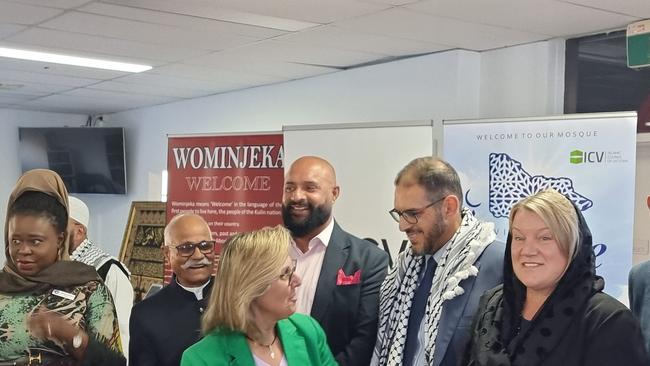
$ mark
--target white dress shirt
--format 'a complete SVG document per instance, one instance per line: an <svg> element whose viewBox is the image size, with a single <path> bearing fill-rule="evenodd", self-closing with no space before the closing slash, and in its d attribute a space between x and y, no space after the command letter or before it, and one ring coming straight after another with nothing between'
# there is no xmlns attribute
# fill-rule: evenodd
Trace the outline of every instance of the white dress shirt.
<svg viewBox="0 0 650 366"><path fill-rule="evenodd" d="M291 245L291 257L297 261L296 272L302 279L302 284L296 289L297 303L296 311L303 314L310 315L313 303L315 293L325 254L334 226L334 221L331 217L328 225L317 235L308 242L308 251L303 253L292 238Z"/></svg>

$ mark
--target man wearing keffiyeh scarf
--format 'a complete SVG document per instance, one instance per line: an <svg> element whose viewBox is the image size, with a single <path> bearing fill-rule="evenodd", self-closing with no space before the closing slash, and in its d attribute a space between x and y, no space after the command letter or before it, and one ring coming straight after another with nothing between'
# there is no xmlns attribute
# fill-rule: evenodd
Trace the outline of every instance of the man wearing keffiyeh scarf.
<svg viewBox="0 0 650 366"><path fill-rule="evenodd" d="M112 296L119 323L121 344L125 357L128 357L129 333L129 320L134 301L133 289L129 278L130 274L126 266L105 252L97 245L88 238L88 228L90 220L90 213L86 204L79 198L68 196L69 207L70 245L70 259L84 263L95 268Z"/></svg>
<svg viewBox="0 0 650 366"><path fill-rule="evenodd" d="M470 325L482 293L502 282L504 244L495 241L494 224L477 221L469 210L462 208L462 191L459 178L454 168L444 161L431 157L422 157L412 161L399 172L395 181L395 195L394 208L390 213L399 224L399 229L407 234L411 246L399 255L396 265L391 270L382 285L380 299L379 329L371 365L410 365L455 366L461 358L470 334ZM424 272L426 263L436 263L428 281ZM408 322L412 314L417 314L421 320Z"/></svg>

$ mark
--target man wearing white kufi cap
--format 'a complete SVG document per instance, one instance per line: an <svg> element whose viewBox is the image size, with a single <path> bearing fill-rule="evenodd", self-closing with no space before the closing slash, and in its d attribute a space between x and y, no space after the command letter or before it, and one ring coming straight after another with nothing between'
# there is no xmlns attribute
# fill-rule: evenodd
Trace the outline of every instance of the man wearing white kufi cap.
<svg viewBox="0 0 650 366"><path fill-rule="evenodd" d="M115 258L106 253L98 246L89 240L87 235L89 220L89 210L85 203L76 197L69 196L70 221L69 226L71 232L70 253L71 259L95 267L97 271L112 295L118 319L123 353L128 359L129 331L129 320L134 298L133 289L129 279L130 273L126 267Z"/></svg>

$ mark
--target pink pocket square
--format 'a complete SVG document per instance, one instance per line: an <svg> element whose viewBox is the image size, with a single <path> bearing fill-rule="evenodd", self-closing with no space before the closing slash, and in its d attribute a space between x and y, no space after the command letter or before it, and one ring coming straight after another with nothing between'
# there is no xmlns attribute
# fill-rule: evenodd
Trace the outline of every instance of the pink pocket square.
<svg viewBox="0 0 650 366"><path fill-rule="evenodd" d="M343 270L342 268L338 270L337 275L337 283L336 283L338 286L353 285L361 283L361 271L360 269L355 272L351 275L346 275Z"/></svg>

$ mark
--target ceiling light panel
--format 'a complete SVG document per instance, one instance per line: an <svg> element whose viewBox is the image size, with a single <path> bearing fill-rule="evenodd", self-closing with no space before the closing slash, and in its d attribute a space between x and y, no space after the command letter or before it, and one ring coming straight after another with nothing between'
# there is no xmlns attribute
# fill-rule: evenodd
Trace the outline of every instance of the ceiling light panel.
<svg viewBox="0 0 650 366"><path fill-rule="evenodd" d="M111 58L123 61L119 58L135 60L155 66L165 63L203 55L212 51L193 48L165 46L133 41L63 31L39 28L32 28L20 33L5 40L17 44L26 44L35 45L52 49L81 51L86 56L102 58L109 54Z"/></svg>
<svg viewBox="0 0 650 366"><path fill-rule="evenodd" d="M0 48L0 57L3 57L19 59L54 63L77 66L104 69L129 72L143 72L151 69L151 66L145 65L117 62L99 59L72 56L61 54L49 53L1 47Z"/></svg>

